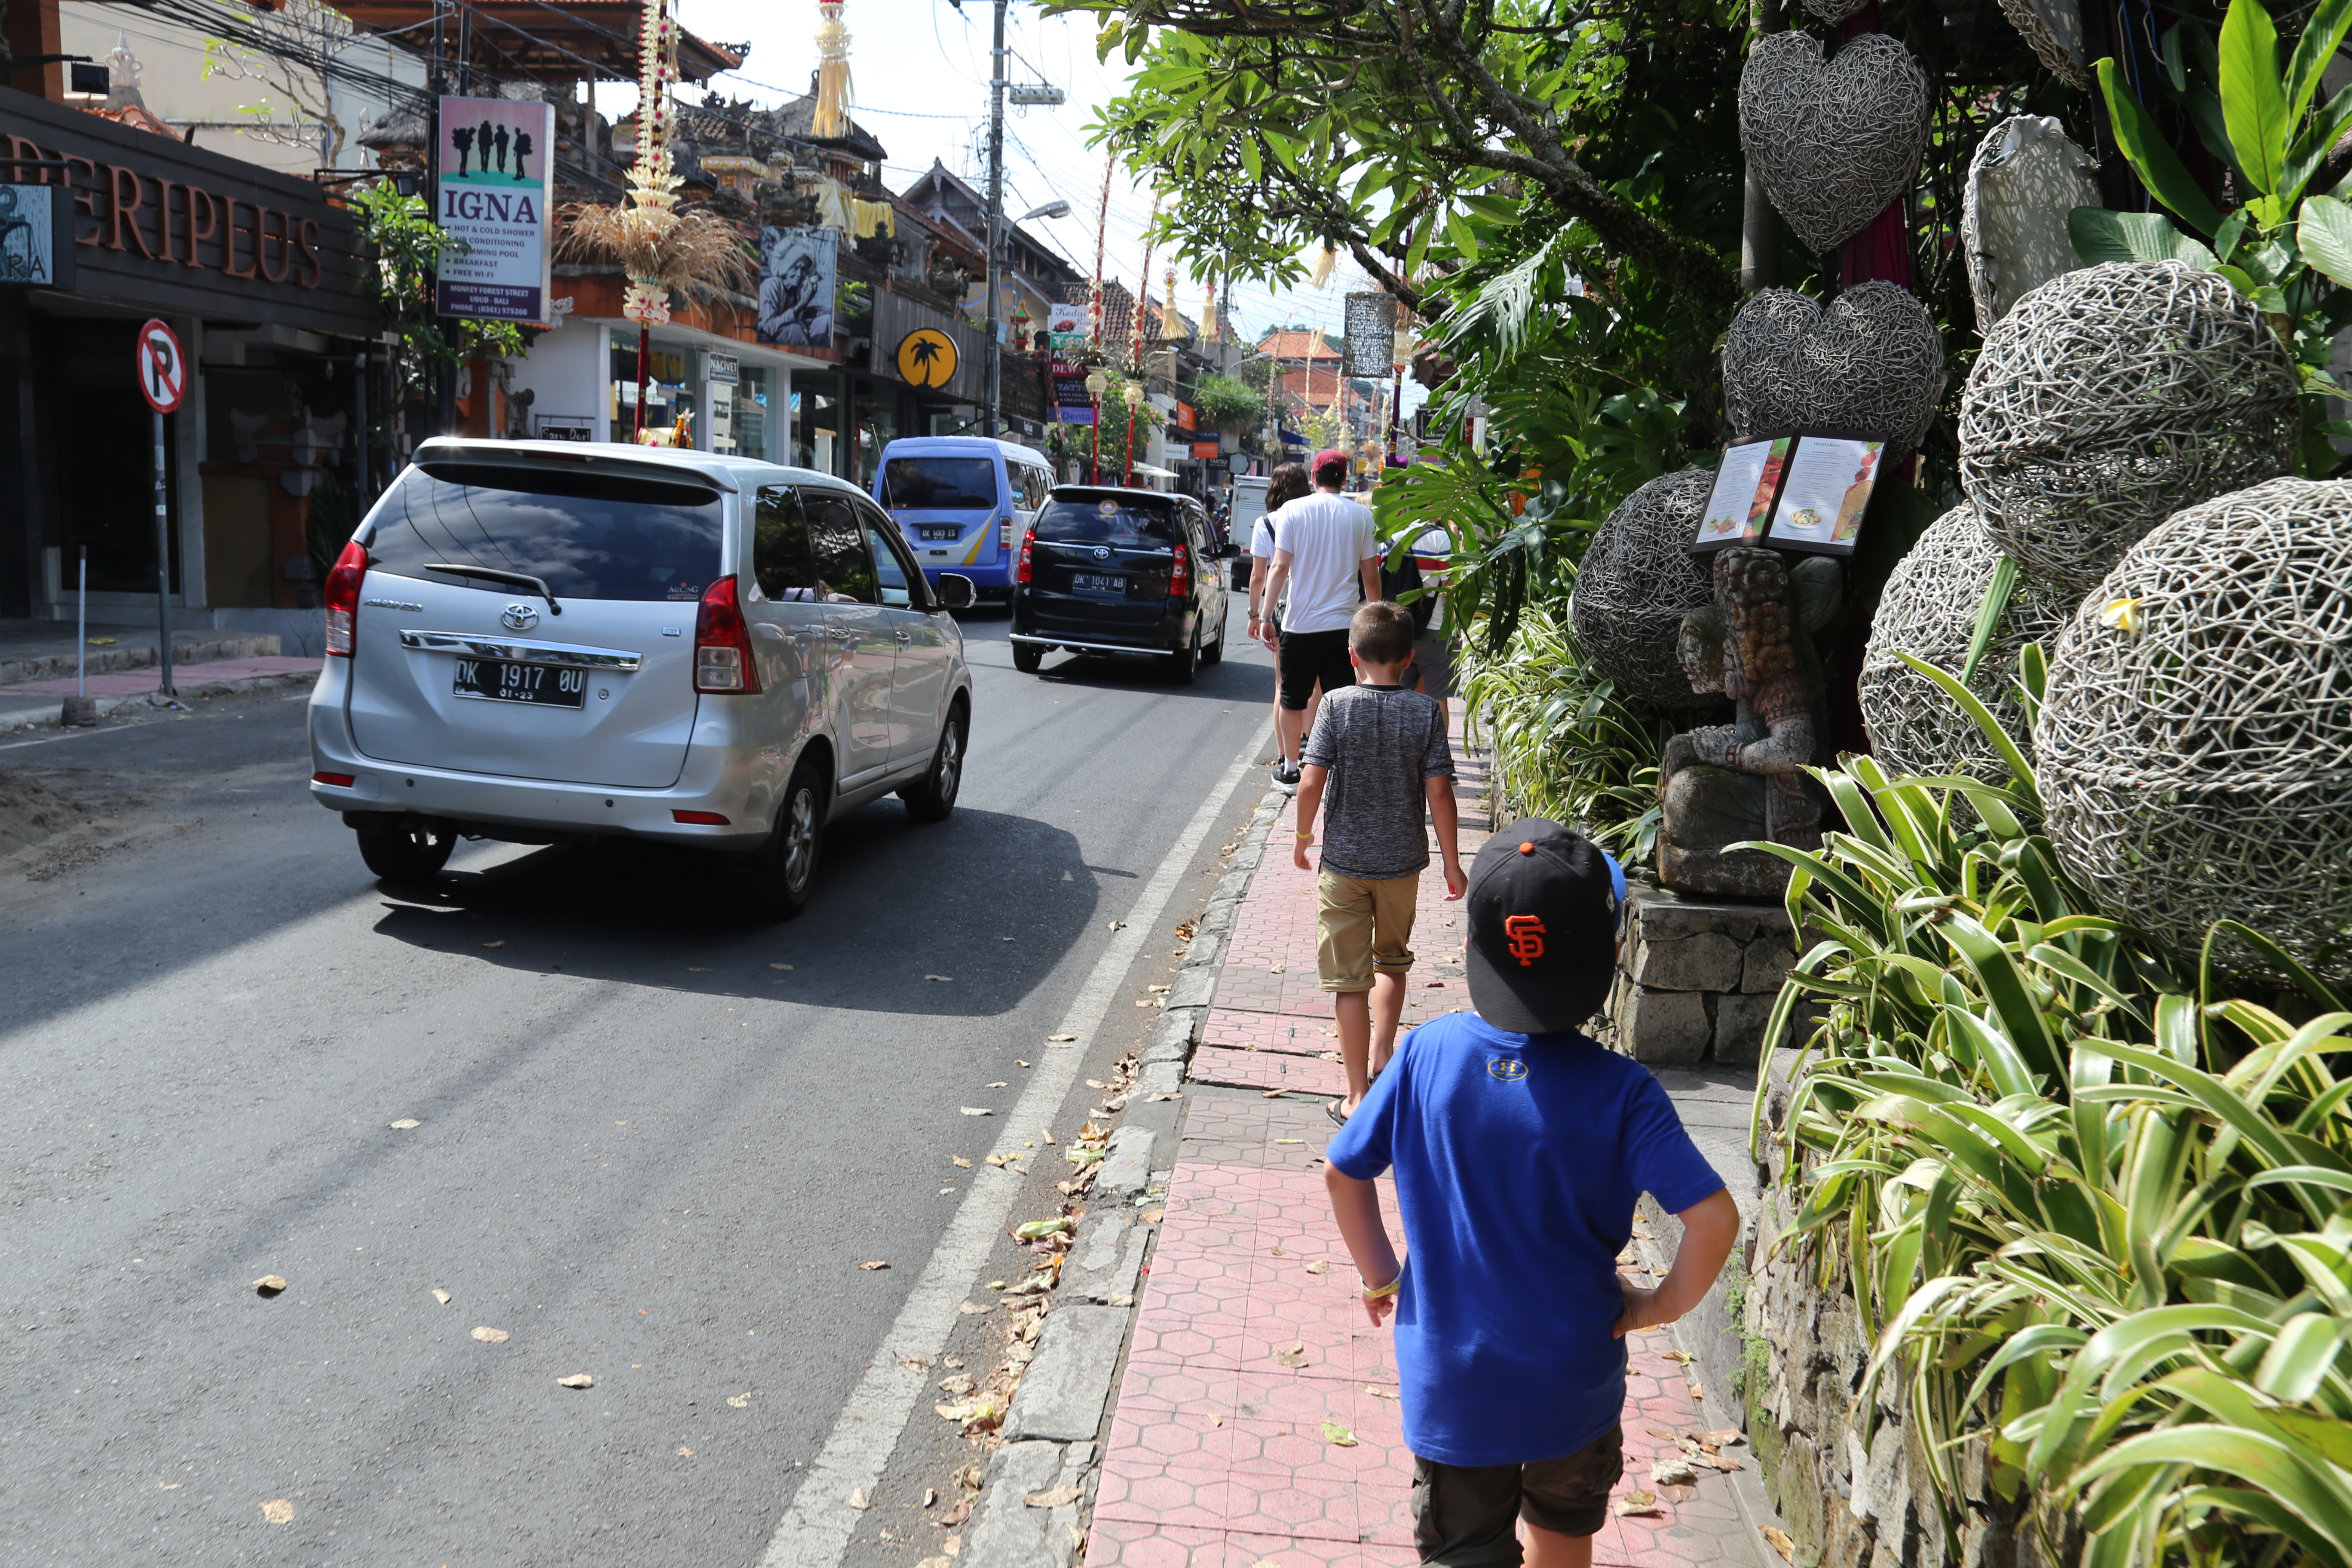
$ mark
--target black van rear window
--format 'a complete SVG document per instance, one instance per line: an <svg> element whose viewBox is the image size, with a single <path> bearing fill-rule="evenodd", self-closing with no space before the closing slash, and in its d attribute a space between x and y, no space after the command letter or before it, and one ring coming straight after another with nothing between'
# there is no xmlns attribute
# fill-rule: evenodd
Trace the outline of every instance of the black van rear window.
<svg viewBox="0 0 2352 1568"><path fill-rule="evenodd" d="M485 567L541 578L556 598L684 602L698 600L711 581L722 574L723 507L719 493L694 483L585 471L574 473L467 463L438 463L406 472L376 514L367 545L373 569L498 593L517 593L514 585L432 570L436 564Z"/></svg>
<svg viewBox="0 0 2352 1568"><path fill-rule="evenodd" d="M1052 542L1103 543L1129 548L1169 547L1182 537L1172 510L1109 499L1098 500L1055 500L1041 513L1034 527L1038 540Z"/></svg>
<svg viewBox="0 0 2352 1568"><path fill-rule="evenodd" d="M890 458L883 467L881 502L887 509L989 510L998 505L998 487L994 464L985 458L905 457Z"/></svg>

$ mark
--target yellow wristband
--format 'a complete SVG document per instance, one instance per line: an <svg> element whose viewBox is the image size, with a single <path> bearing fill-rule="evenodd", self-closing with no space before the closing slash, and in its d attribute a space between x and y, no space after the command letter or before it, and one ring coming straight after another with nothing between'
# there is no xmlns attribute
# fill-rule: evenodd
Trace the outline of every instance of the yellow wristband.
<svg viewBox="0 0 2352 1568"><path fill-rule="evenodd" d="M1294 834L1297 840L1311 842L1314 837L1313 832L1303 831Z"/></svg>
<svg viewBox="0 0 2352 1568"><path fill-rule="evenodd" d="M1399 1275L1386 1285L1376 1289L1368 1287L1361 1291L1363 1299L1369 1300L1383 1299L1396 1294L1402 1287L1402 1271Z"/></svg>

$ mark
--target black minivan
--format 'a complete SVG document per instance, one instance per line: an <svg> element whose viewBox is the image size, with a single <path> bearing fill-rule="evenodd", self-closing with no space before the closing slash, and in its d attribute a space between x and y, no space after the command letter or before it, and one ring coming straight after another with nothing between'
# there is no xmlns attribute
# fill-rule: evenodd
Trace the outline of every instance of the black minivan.
<svg viewBox="0 0 2352 1568"><path fill-rule="evenodd" d="M1221 660L1225 637L1225 574L1211 563L1235 556L1238 548L1217 538L1201 504L1191 496L1115 487L1059 486L1026 531L1015 562L1010 636L1016 669L1035 673L1046 653L1058 647L1077 653L1144 654L1165 657L1177 681L1190 683L1200 665Z"/></svg>

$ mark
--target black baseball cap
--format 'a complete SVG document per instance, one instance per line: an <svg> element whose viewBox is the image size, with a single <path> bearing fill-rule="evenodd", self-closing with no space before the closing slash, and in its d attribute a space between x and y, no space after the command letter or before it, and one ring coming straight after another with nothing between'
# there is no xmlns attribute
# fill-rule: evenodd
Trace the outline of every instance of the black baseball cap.
<svg viewBox="0 0 2352 1568"><path fill-rule="evenodd" d="M1476 856L1467 877L1468 932L1465 961L1470 999L1479 1016L1496 1027L1519 1034L1578 1030L1600 1010L1612 981L1618 929L1625 886L1622 867L1591 842L1552 820L1530 817L1492 836Z"/></svg>

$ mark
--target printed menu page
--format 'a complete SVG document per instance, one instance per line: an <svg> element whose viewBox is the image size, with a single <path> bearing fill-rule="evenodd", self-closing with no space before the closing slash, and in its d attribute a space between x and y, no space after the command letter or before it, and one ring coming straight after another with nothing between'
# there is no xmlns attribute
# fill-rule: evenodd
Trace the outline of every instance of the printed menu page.
<svg viewBox="0 0 2352 1568"><path fill-rule="evenodd" d="M1724 450L1692 550L1710 550L1759 542L1765 531L1774 495L1788 461L1793 437L1783 437L1733 444Z"/></svg>
<svg viewBox="0 0 2352 1568"><path fill-rule="evenodd" d="M1787 479L1772 514L1768 543L1778 547L1850 555L1874 486L1885 443L1876 440L1806 435L1798 443L1796 452L1789 463Z"/></svg>

